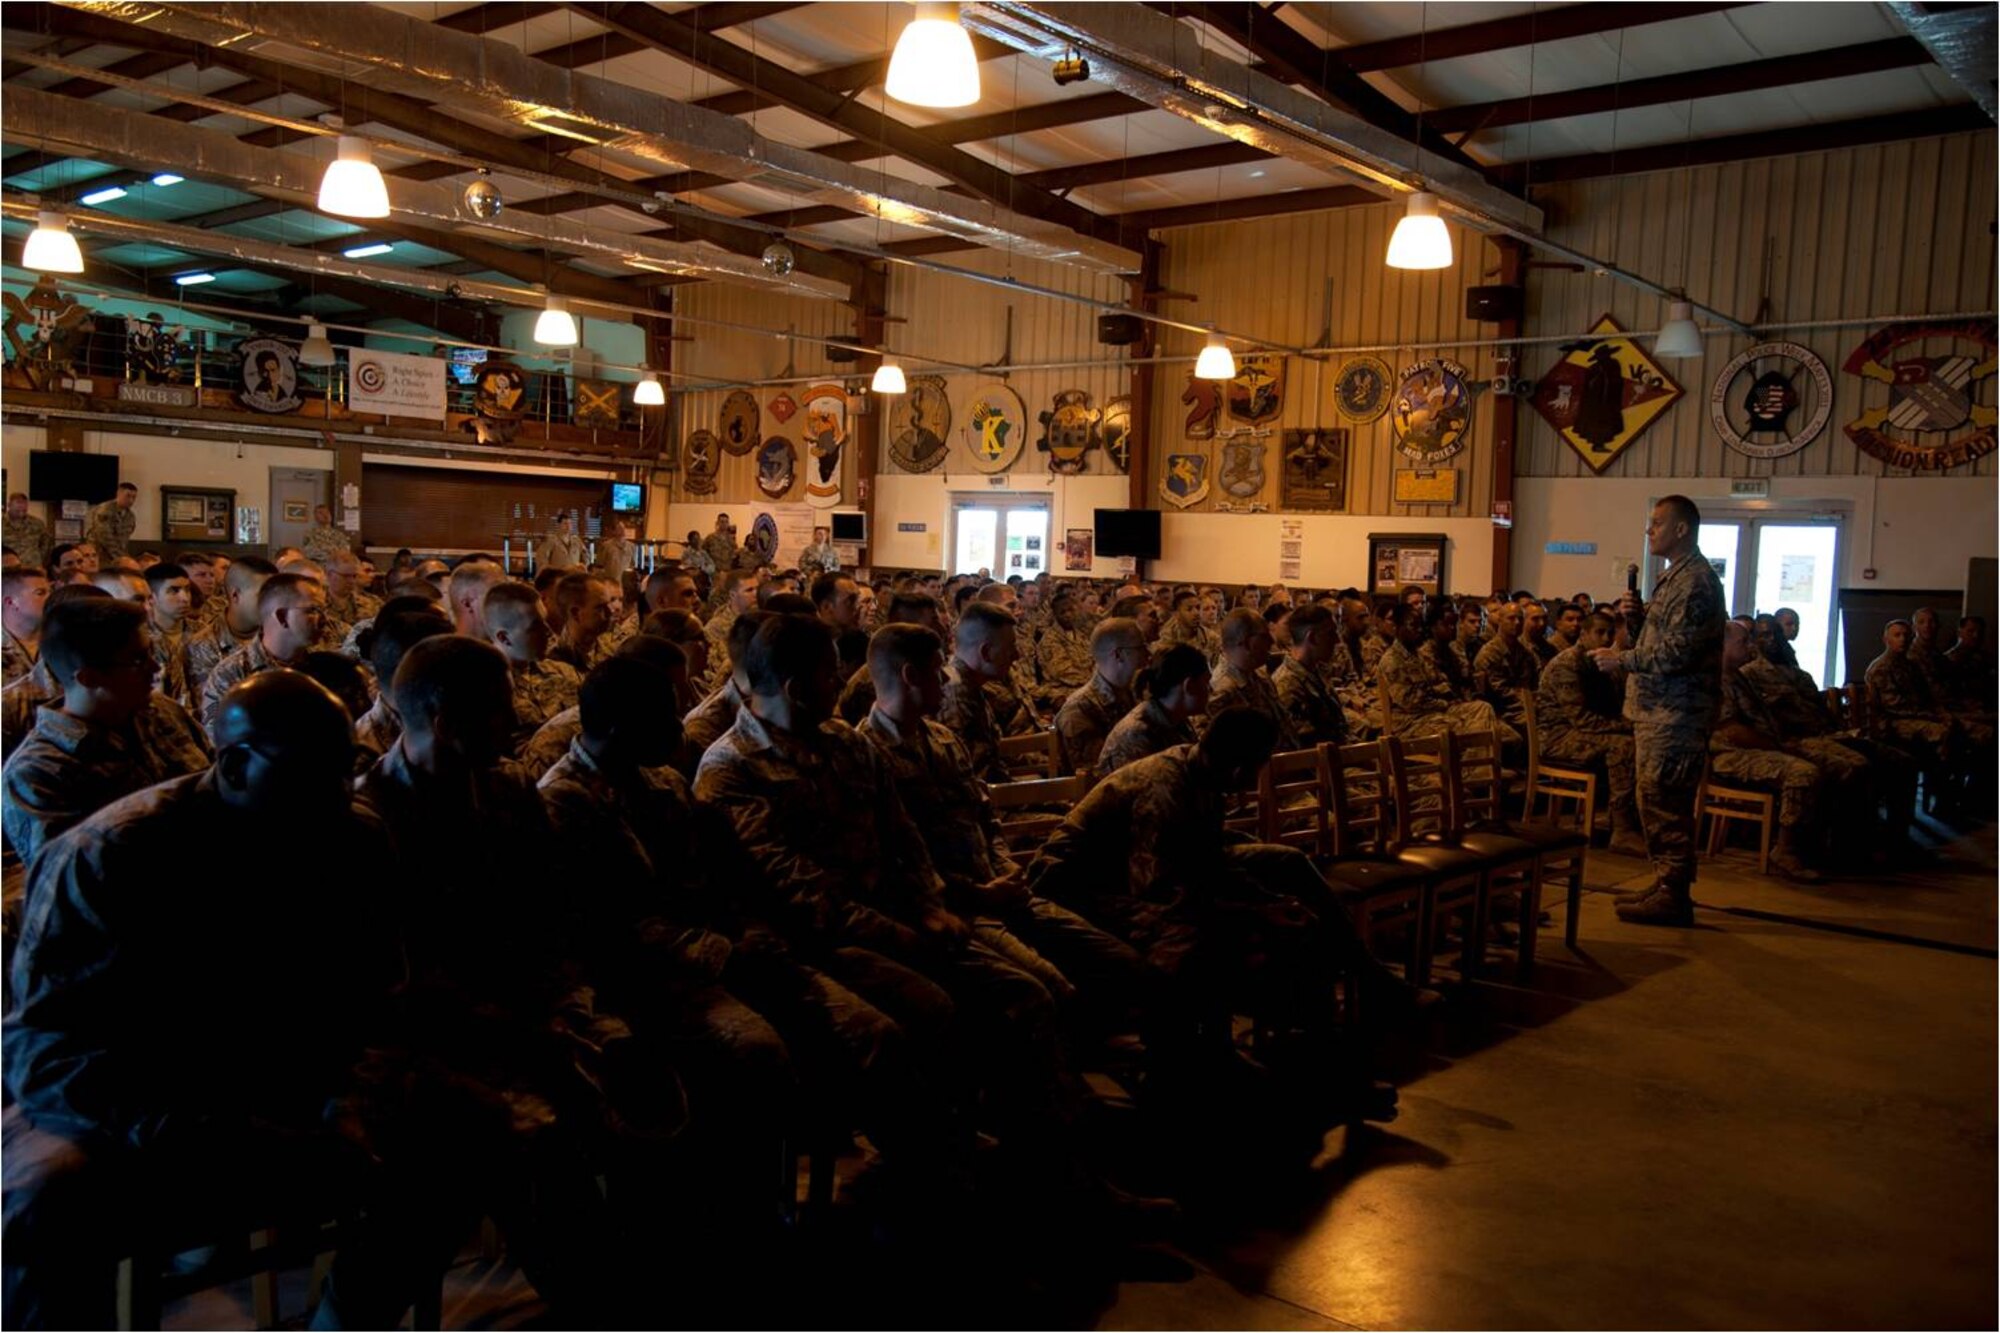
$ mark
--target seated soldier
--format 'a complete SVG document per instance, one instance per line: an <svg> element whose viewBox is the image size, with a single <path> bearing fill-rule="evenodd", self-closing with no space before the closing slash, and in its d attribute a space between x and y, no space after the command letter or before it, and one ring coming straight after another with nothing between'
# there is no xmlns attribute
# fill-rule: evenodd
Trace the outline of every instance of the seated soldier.
<svg viewBox="0 0 2000 1333"><path fill-rule="evenodd" d="M1109 774L1137 760L1176 745L1191 744L1196 738L1192 720L1206 717L1209 694L1209 668L1206 658L1193 646L1184 644L1165 650L1150 669L1148 696L1113 727L1098 757L1099 774Z"/></svg>
<svg viewBox="0 0 2000 1333"><path fill-rule="evenodd" d="M115 800L147 786L206 769L212 756L199 726L180 704L152 689L157 667L148 644L145 611L133 604L102 597L61 601L42 623L42 655L62 692L60 704L37 710L32 728L4 769L5 805L0 810L10 848L25 862L31 861L47 842Z"/></svg>
<svg viewBox="0 0 2000 1333"><path fill-rule="evenodd" d="M984 781L1008 781L1009 775L998 746L1002 733L984 687L989 683L1005 681L1017 657L1017 626L1012 613L996 605L969 601L955 628L953 657L947 668L940 719L964 744L975 771Z"/></svg>
<svg viewBox="0 0 2000 1333"><path fill-rule="evenodd" d="M1135 706L1133 680L1148 665L1150 657L1141 629L1135 621L1112 618L1100 622L1090 636L1094 670L1089 681L1072 692L1055 717L1055 730L1062 744L1064 771L1077 772L1095 768L1103 746L1113 727Z"/></svg>
<svg viewBox="0 0 2000 1333"><path fill-rule="evenodd" d="M36 664L44 605L51 591L51 584L44 571L37 567L17 565L8 568L0 576L0 632L4 632L4 683L9 684L27 675Z"/></svg>
<svg viewBox="0 0 2000 1333"><path fill-rule="evenodd" d="M938 600L929 594L910 590L896 592L889 600L885 623L915 624L930 630L942 639L948 638ZM858 725L873 706L875 695L865 662L861 669L852 674L843 687L837 706L838 715L851 725Z"/></svg>
<svg viewBox="0 0 2000 1333"><path fill-rule="evenodd" d="M1225 800L1252 780L1273 752L1277 728L1262 711L1241 707L1219 713L1196 744L1176 746L1126 766L1102 780L1069 814L1028 869L1029 889L1077 911L1131 945L1166 981L1169 995L1148 1031L1149 1077L1192 1082L1203 1076L1191 1063L1203 1053L1197 1029L1246 1005L1327 1039L1334 1032L1334 976L1343 971L1361 987L1363 1012L1386 1017L1409 1009L1414 994L1366 954L1332 891L1302 851L1250 842L1224 829ZM1345 1092L1360 1099L1368 1118L1393 1117L1394 1091L1369 1092L1350 1076ZM1228 1025L1209 1029L1207 1049L1219 1053L1229 1046Z"/></svg>
<svg viewBox="0 0 2000 1333"><path fill-rule="evenodd" d="M1884 652L1867 666L1864 678L1871 696L1870 710L1875 723L1894 744L1910 752L1935 785L1942 786L1945 773L1961 759L1966 744L1960 728L1932 696L1922 674L1908 657L1913 628L1908 620L1891 620L1883 631Z"/></svg>
<svg viewBox="0 0 2000 1333"><path fill-rule="evenodd" d="M752 610L733 619L725 641L725 674L721 685L684 717L684 741L689 748L704 751L730 729L747 693L748 685L743 672L749 644L758 628L771 613Z"/></svg>
<svg viewBox="0 0 2000 1333"><path fill-rule="evenodd" d="M1005 848L985 785L974 773L958 737L931 717L941 701L942 640L921 626L893 624L876 633L871 643L870 670L878 685L876 703L858 731L879 749L894 788L923 838L944 884L946 906L972 924L974 937L1037 978L1066 1009L1076 1004L1079 984L1103 1013L1132 987L1139 962L1128 947L1067 910L1025 892L1022 869Z"/></svg>
<svg viewBox="0 0 2000 1333"><path fill-rule="evenodd" d="M259 557L249 556L232 559L223 577L218 613L188 639L186 646L187 676L191 711L202 712L198 705L209 675L224 658L256 639L263 623L257 602L264 583L279 572L274 564Z"/></svg>
<svg viewBox="0 0 2000 1333"><path fill-rule="evenodd" d="M1822 876L1807 863L1804 851L1814 813L1828 805L1834 775L1801 754L1796 744L1787 741L1777 720L1741 676L1741 669L1754 655L1752 629L1733 619L1724 624L1721 712L1710 738L1710 768L1719 780L1780 788L1779 838L1771 863L1788 877L1801 882L1817 882ZM1847 767L1848 775L1858 771L1858 764Z"/></svg>
<svg viewBox="0 0 2000 1333"><path fill-rule="evenodd" d="M683 610L670 608L648 612L641 618L639 632L673 644L681 650L683 666L675 680L676 716L683 717L702 701L695 691L695 683L708 675L708 641L700 623L692 614Z"/></svg>
<svg viewBox="0 0 2000 1333"><path fill-rule="evenodd" d="M1644 858L1648 855L1636 803L1635 746L1631 724L1622 716L1622 691L1617 682L1596 667L1589 653L1611 645L1614 629L1610 618L1594 613L1585 620L1574 645L1559 652L1541 673L1536 690L1536 716L1541 735L1542 758L1591 770L1602 764L1607 776L1612 832L1610 850L1618 854Z"/></svg>
<svg viewBox="0 0 2000 1333"><path fill-rule="evenodd" d="M1091 682L1095 667L1091 630L1087 620L1082 617L1080 601L1073 592L1065 588L1055 594L1049 623L1042 633L1035 649L1035 659L1040 681L1038 699L1049 707L1059 707L1075 692Z"/></svg>
<svg viewBox="0 0 2000 1333"><path fill-rule="evenodd" d="M403 656L411 646L425 638L452 632L450 622L436 603L417 597L395 597L386 602L363 631L362 640L378 686L371 707L355 721L356 762L364 769L389 750L402 728L394 710L392 683Z"/></svg>
<svg viewBox="0 0 2000 1333"><path fill-rule="evenodd" d="M1475 661L1472 678L1476 697L1491 705L1496 715L1517 731L1524 725L1522 690L1534 690L1539 673L1539 661L1524 641L1524 613L1518 603L1504 603L1498 610L1495 636L1479 652Z"/></svg>
<svg viewBox="0 0 2000 1333"><path fill-rule="evenodd" d="M1960 618L1956 639L1945 655L1959 679L1962 691L1984 712L1993 713L1995 706L1996 684L1995 659L1986 642L1987 626L1984 617L1973 615Z"/></svg>
<svg viewBox="0 0 2000 1333"><path fill-rule="evenodd" d="M0 688L0 753L10 756L25 740L34 728L37 712L45 708L60 706L64 691L47 663L39 658L27 674ZM52 590L43 606L43 616L72 601L109 599L111 595L87 581L65 584Z"/></svg>
<svg viewBox="0 0 2000 1333"><path fill-rule="evenodd" d="M1951 715L1965 734L1969 746L1973 751L1990 750L1995 740L1993 707L1978 688L1969 688L1948 656L1941 635L1941 620L1933 608L1921 607L1913 615L1909 659L1922 676L1934 700Z"/></svg>
<svg viewBox="0 0 2000 1333"><path fill-rule="evenodd" d="M1376 686L1376 670L1381 653L1374 649L1373 614L1366 601L1357 594L1343 595L1336 600L1339 623L1338 646L1321 669L1347 714L1349 733L1358 738L1372 737L1380 732L1379 702Z"/></svg>
<svg viewBox="0 0 2000 1333"><path fill-rule="evenodd" d="M185 570L176 564L161 562L150 566L145 575L150 595L149 611L152 649L159 666L158 690L185 707L194 703L187 679L186 648L193 626L191 611L192 586Z"/></svg>
<svg viewBox="0 0 2000 1333"><path fill-rule="evenodd" d="M1458 613L1449 602L1440 602L1429 615L1425 625L1425 639L1418 651L1431 667L1448 682L1458 700L1465 701L1475 697L1471 663L1462 653L1458 637Z"/></svg>
<svg viewBox="0 0 2000 1333"><path fill-rule="evenodd" d="M681 745L681 727L667 675L642 655L651 648L682 655L670 645L639 634L587 676L579 694L580 731L539 784L571 887L562 912L573 955L609 1006L631 1022L637 1034L662 1050L689 1089L690 1133L677 1147L677 1225L697 1237L722 1224L737 1235L769 1217L758 1189L769 1149L785 1132L792 1109L792 1074L784 1043L768 1022L728 989L730 960L743 928L723 891L736 867L724 854L734 839L711 809L696 806L684 779L670 765ZM701 1186L687 1189L690 1172Z"/></svg>
<svg viewBox="0 0 2000 1333"><path fill-rule="evenodd" d="M1213 670L1219 664L1223 653L1219 627L1203 623L1202 597L1194 589L1186 588L1171 593L1170 615L1159 628L1158 641L1161 649L1187 644L1201 651Z"/></svg>
<svg viewBox="0 0 2000 1333"><path fill-rule="evenodd" d="M486 593L482 612L485 636L507 659L512 684L515 716L512 751L516 754L545 722L576 703L582 679L575 667L546 658L551 635L533 587L524 583L505 581L493 584Z"/></svg>
<svg viewBox="0 0 2000 1333"><path fill-rule="evenodd" d="M341 1258L319 1314L321 1327L393 1327L426 1278L434 1287L451 1237L411 1228L414 1192L390 1191L370 1152L335 1114L351 1095L354 1063L378 1036L400 965L392 894L352 868L382 862L382 828L348 794L349 722L341 705L300 674L277 670L246 681L218 709L216 763L113 802L48 847L30 869L32 905L15 970L20 995L6 1041L4 1312L10 1327L109 1328L120 1257L160 1252L314 1210L310 1220L345 1213ZM161 868L184 861L190 848L228 847L260 866L284 866L283 892L260 892L231 877L184 877L162 893ZM127 637L130 674L150 673L150 651ZM341 847L343 857L300 855L300 847Z"/></svg>
<svg viewBox="0 0 2000 1333"><path fill-rule="evenodd" d="M546 654L549 659L582 672L590 667L599 640L611 626L610 609L604 584L587 573L569 572L555 583L550 621L559 638Z"/></svg>
<svg viewBox="0 0 2000 1333"><path fill-rule="evenodd" d="M216 665L206 678L202 688L202 721L213 732L222 699L232 687L258 672L298 665L320 640L324 616L325 588L319 581L301 574L278 574L265 581L256 596L261 627L259 633Z"/></svg>
<svg viewBox="0 0 2000 1333"><path fill-rule="evenodd" d="M1463 733L1495 731L1503 744L1518 745L1523 738L1498 718L1491 705L1483 700L1458 701L1448 681L1417 651L1422 641L1421 614L1407 603L1397 603L1391 613L1396 638L1379 661L1378 672L1390 711L1393 734L1402 737L1428 736L1447 731Z"/></svg>
<svg viewBox="0 0 2000 1333"><path fill-rule="evenodd" d="M1337 631L1333 615L1323 607L1310 605L1293 610L1287 618L1292 644L1280 662L1272 682L1276 697L1289 722L1293 739L1299 747L1344 743L1349 738L1345 713L1320 671L1337 646Z"/></svg>
<svg viewBox="0 0 2000 1333"><path fill-rule="evenodd" d="M1563 646L1553 642L1549 632L1549 614L1546 606L1538 600L1522 604L1522 642L1535 659L1537 674Z"/></svg>
<svg viewBox="0 0 2000 1333"><path fill-rule="evenodd" d="M1020 624L1016 608L1018 596L1011 583L988 582L974 590L970 602L993 606L1016 615L1016 655L1003 678L987 680L983 687L1000 736L1032 735L1047 730L1042 709L1044 700L1051 709L1060 704L1067 692L1049 690L1039 677L1038 647L1041 633L1054 623L1052 612L1033 633ZM1081 614L1074 618L1087 645L1091 619Z"/></svg>
<svg viewBox="0 0 2000 1333"><path fill-rule="evenodd" d="M1279 735L1278 748L1284 750L1300 748L1289 716L1279 701L1265 666L1273 648L1269 627L1261 614L1239 607L1224 618L1221 628L1221 658L1211 675L1207 720L1231 709L1245 707L1262 713L1271 719ZM1198 730L1206 724L1197 721Z"/></svg>

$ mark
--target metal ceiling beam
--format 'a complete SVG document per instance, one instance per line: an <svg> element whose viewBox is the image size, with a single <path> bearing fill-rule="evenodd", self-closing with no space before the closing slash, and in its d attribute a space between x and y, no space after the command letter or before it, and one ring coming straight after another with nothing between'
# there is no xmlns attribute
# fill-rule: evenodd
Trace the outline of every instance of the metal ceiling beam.
<svg viewBox="0 0 2000 1333"><path fill-rule="evenodd" d="M1334 48L1334 53L1350 69L1358 73L1402 67L1510 49L1695 16L1740 7L1747 0L1726 0L1720 3L1661 3L1596 0L1515 16Z"/></svg>
<svg viewBox="0 0 2000 1333"><path fill-rule="evenodd" d="M1993 4L1918 3L1913 0L1890 0L1889 7L1914 37L1993 120L2000 105L2000 86L1996 86L1996 16Z"/></svg>
<svg viewBox="0 0 2000 1333"><path fill-rule="evenodd" d="M883 83L890 57L886 54L803 76L818 86L839 93L853 93ZM705 98L693 105L731 115L743 115L780 104L776 98L763 91L746 88ZM1009 57L1015 54L1012 48L973 33L973 44L976 59L982 62Z"/></svg>
<svg viewBox="0 0 2000 1333"><path fill-rule="evenodd" d="M1358 186L1336 186L1225 200L1218 203L1178 206L1132 212L1118 215L1151 231L1173 227L1260 218L1298 212L1323 210L1384 202L1378 194Z"/></svg>
<svg viewBox="0 0 2000 1333"><path fill-rule="evenodd" d="M1023 174L1020 179L1054 191L1226 166L1273 160L1274 155L1251 145L1230 141L1192 148L1171 150L1153 154L1092 162Z"/></svg>
<svg viewBox="0 0 2000 1333"><path fill-rule="evenodd" d="M367 88L442 102L547 132L563 133L679 168L690 168L796 191L804 202L844 204L892 220L963 235L1030 255L1102 270L1127 271L1138 261L1134 252L1000 205L968 201L935 189L856 170L824 156L768 140L740 121L699 110L651 92L549 65L503 42L453 32L387 11L370 11L368 24L355 24L346 5L164 2L145 5L146 27L223 49L270 43L334 54L364 70ZM122 0L65 0L67 6L93 12L133 12Z"/></svg>
<svg viewBox="0 0 2000 1333"><path fill-rule="evenodd" d="M436 20L443 26L462 32L485 34L513 24L523 24L561 9L561 3L547 3L542 0L493 0Z"/></svg>
<svg viewBox="0 0 2000 1333"><path fill-rule="evenodd" d="M1901 37L1804 53L1566 91L1443 108L1425 113L1426 122L1443 131L1473 133L1519 124L1672 103L1863 74L1930 63L1930 53L1913 38Z"/></svg>

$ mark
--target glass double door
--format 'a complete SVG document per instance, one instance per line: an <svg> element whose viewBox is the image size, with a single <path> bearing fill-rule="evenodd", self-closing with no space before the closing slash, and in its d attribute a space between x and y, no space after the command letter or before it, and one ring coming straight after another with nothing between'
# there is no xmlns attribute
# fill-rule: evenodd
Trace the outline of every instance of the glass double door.
<svg viewBox="0 0 2000 1333"><path fill-rule="evenodd" d="M1800 631L1794 646L1800 665L1823 682L1836 678L1836 625L1841 519L1835 514L1792 515L1719 513L1705 518L1700 530L1700 549L1716 568L1732 615L1773 613L1787 607L1799 615Z"/></svg>
<svg viewBox="0 0 2000 1333"><path fill-rule="evenodd" d="M1013 504L999 499L954 505L953 562L949 574L975 574L985 572L989 578L1004 580L1015 574L1030 580L1051 567L1049 544L1050 508L1045 500Z"/></svg>

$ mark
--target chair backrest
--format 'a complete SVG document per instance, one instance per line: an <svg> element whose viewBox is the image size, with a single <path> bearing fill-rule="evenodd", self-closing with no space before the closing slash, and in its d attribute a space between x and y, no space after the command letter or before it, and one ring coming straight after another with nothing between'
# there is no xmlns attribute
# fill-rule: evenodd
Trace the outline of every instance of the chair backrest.
<svg viewBox="0 0 2000 1333"><path fill-rule="evenodd" d="M1527 790L1530 794L1530 802L1540 776L1542 739L1537 718L1537 694L1534 689L1524 688L1519 692L1523 705L1522 715L1527 747Z"/></svg>
<svg viewBox="0 0 2000 1333"><path fill-rule="evenodd" d="M1317 857L1329 853L1327 806L1318 753L1312 749L1275 753L1260 775L1261 841L1297 847Z"/></svg>
<svg viewBox="0 0 2000 1333"><path fill-rule="evenodd" d="M1450 789L1453 795L1454 826L1461 830L1473 822L1504 823L1505 776L1501 746L1496 731L1469 732L1445 736Z"/></svg>
<svg viewBox="0 0 2000 1333"><path fill-rule="evenodd" d="M1451 788L1453 776L1448 749L1448 731L1425 736L1405 738L1385 736L1380 741L1395 814L1395 838L1400 845L1430 837L1452 838L1457 830L1456 805Z"/></svg>
<svg viewBox="0 0 2000 1333"><path fill-rule="evenodd" d="M1356 742L1345 745L1323 744L1316 750L1328 815L1329 852L1336 858L1392 854L1397 844L1390 801L1390 778L1384 766L1383 747L1376 742Z"/></svg>
<svg viewBox="0 0 2000 1333"><path fill-rule="evenodd" d="M1228 794L1226 798L1224 825L1225 829L1246 834L1261 840L1264 830L1263 776L1261 770L1258 776L1246 789Z"/></svg>
<svg viewBox="0 0 2000 1333"><path fill-rule="evenodd" d="M1059 737L1054 731L1039 731L1028 735L1005 737L999 741L999 753L1010 774L1037 774L1048 779L1064 776Z"/></svg>
<svg viewBox="0 0 2000 1333"><path fill-rule="evenodd" d="M1000 827L1001 838L1011 850L1031 850L1045 840L1064 820L1068 811L1094 787L1094 777L1088 772L1059 777L990 784L988 790Z"/></svg>

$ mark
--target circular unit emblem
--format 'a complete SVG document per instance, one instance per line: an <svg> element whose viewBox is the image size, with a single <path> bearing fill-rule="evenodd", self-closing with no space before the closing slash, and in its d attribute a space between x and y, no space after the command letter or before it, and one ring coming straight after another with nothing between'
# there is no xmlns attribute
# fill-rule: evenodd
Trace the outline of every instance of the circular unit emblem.
<svg viewBox="0 0 2000 1333"><path fill-rule="evenodd" d="M1405 369L1390 405L1397 450L1412 461L1428 466L1450 458L1463 449L1472 413L1472 398L1463 364L1435 357Z"/></svg>
<svg viewBox="0 0 2000 1333"><path fill-rule="evenodd" d="M515 364L501 362L487 362L479 370L475 400L476 413L480 416L496 420L516 420L525 415L527 408L526 391L527 373Z"/></svg>
<svg viewBox="0 0 2000 1333"><path fill-rule="evenodd" d="M1098 427L1100 444L1119 472L1124 473L1129 471L1131 399L1121 395L1108 400Z"/></svg>
<svg viewBox="0 0 2000 1333"><path fill-rule="evenodd" d="M1333 386L1334 408L1342 416L1351 421L1364 424L1379 419L1389 408L1394 377L1388 364L1373 356L1361 356L1346 362L1337 373Z"/></svg>
<svg viewBox="0 0 2000 1333"><path fill-rule="evenodd" d="M296 348L275 339L260 338L242 342L237 349L240 357L240 385L237 398L245 406L264 413L283 413L293 411L301 405L302 399L297 389Z"/></svg>
<svg viewBox="0 0 2000 1333"><path fill-rule="evenodd" d="M973 396L968 415L967 440L973 468L981 473L995 474L1007 471L1019 456L1026 442L1027 419L1025 406L1018 394L1005 384L989 383L979 387Z"/></svg>
<svg viewBox="0 0 2000 1333"><path fill-rule="evenodd" d="M356 384L370 394L380 393L386 385L387 379L386 372L380 363L371 359L363 359L354 364L353 375Z"/></svg>
<svg viewBox="0 0 2000 1333"><path fill-rule="evenodd" d="M930 472L943 463L947 455L952 413L944 379L934 375L909 376L906 393L896 397L889 417L890 453L897 465L912 473Z"/></svg>
<svg viewBox="0 0 2000 1333"><path fill-rule="evenodd" d="M756 477L759 488L765 495L781 499L792 487L796 479L797 453L794 443L784 436L774 435L763 438L758 447L756 458Z"/></svg>
<svg viewBox="0 0 2000 1333"><path fill-rule="evenodd" d="M713 493L716 488L719 459L719 444L712 433L704 429L692 432L686 439L683 472L685 490L690 494L701 495Z"/></svg>
<svg viewBox="0 0 2000 1333"><path fill-rule="evenodd" d="M726 453L736 456L743 456L752 452L760 441L760 413L756 398L748 391L739 389L728 394L721 407L718 424L721 446Z"/></svg>
<svg viewBox="0 0 2000 1333"><path fill-rule="evenodd" d="M751 530L744 543L744 549L751 554L760 567L774 563L779 537L775 516L767 512L758 514L753 522Z"/></svg>
<svg viewBox="0 0 2000 1333"><path fill-rule="evenodd" d="M1824 430L1832 411L1833 384L1828 366L1809 348L1793 342L1770 342L1751 347L1730 360L1714 378L1709 397L1711 421L1726 445L1748 457L1767 459L1782 457L1804 448Z"/></svg>
<svg viewBox="0 0 2000 1333"><path fill-rule="evenodd" d="M1996 327L1990 320L1961 321L1919 321L1890 325L1878 330L1848 356L1842 369L1863 379L1862 400L1867 409L1842 428L1861 450L1893 467L1938 472L1967 464L1996 451L1996 408L1993 401L1996 364Z"/></svg>

